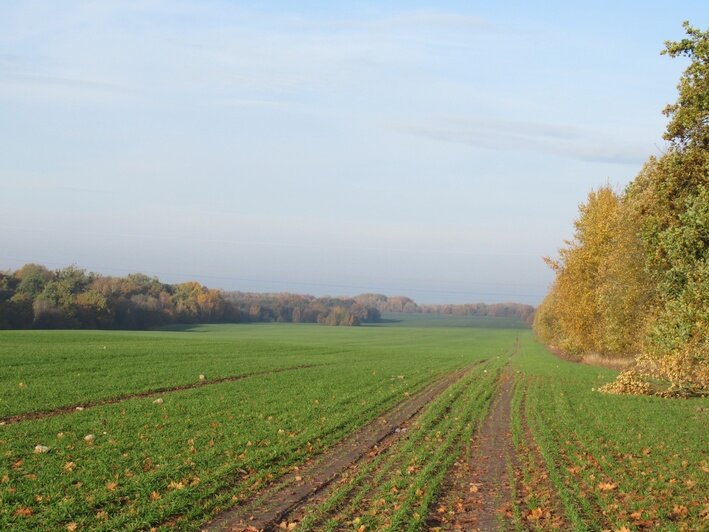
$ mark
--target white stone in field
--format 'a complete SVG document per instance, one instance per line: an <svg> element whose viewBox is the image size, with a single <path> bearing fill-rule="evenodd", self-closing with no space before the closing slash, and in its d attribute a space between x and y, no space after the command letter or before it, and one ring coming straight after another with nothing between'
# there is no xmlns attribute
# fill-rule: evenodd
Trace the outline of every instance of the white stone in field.
<svg viewBox="0 0 709 532"><path fill-rule="evenodd" d="M204 374L200 374L199 376L199 380L201 381L205 381L206 379L205 375Z"/></svg>
<svg viewBox="0 0 709 532"><path fill-rule="evenodd" d="M77 409L75 410L79 411L83 411L84 409L84 407L79 406L75 408Z"/></svg>
<svg viewBox="0 0 709 532"><path fill-rule="evenodd" d="M84 437L84 441L88 443L93 443L95 439L95 436L92 434L88 434Z"/></svg>
<svg viewBox="0 0 709 532"><path fill-rule="evenodd" d="M162 398L158 398L153 401L154 404L163 404L163 400Z"/></svg>
<svg viewBox="0 0 709 532"><path fill-rule="evenodd" d="M36 454L42 454L47 453L50 451L50 447L43 445L36 445L33 452Z"/></svg>

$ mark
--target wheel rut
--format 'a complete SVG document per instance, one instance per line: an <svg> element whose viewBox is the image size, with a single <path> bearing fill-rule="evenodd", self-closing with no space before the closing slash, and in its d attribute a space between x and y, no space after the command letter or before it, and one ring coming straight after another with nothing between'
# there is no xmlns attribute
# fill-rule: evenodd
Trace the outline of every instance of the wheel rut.
<svg viewBox="0 0 709 532"><path fill-rule="evenodd" d="M220 384L228 382L236 382L254 377L329 365L330 364L308 364L253 372L240 375L223 377L194 383L160 388L87 402L73 404L49 410L29 412L7 416L0 419L0 425L9 425L26 421L34 420L57 416L86 410L100 406L115 404L132 399L156 397L168 393L187 390Z"/></svg>
<svg viewBox="0 0 709 532"><path fill-rule="evenodd" d="M385 439L395 437L399 434L396 430L413 418L429 403L484 360L480 360L472 366L449 374L436 381L396 407L344 439L327 451L318 459L299 468L297 472L290 473L265 490L251 501L227 511L202 527L202 531L262 531L277 530L281 522L296 509L315 501L316 497L348 469L381 444Z"/></svg>
<svg viewBox="0 0 709 532"><path fill-rule="evenodd" d="M500 378L496 393L489 412L464 455L457 460L448 476L447 481L439 498L439 504L434 506L427 522L430 529L441 530L491 531L510 528L509 518L510 510L514 502L510 476L516 468L515 450L511 430L511 401L514 388L514 379L510 371L505 371Z"/></svg>

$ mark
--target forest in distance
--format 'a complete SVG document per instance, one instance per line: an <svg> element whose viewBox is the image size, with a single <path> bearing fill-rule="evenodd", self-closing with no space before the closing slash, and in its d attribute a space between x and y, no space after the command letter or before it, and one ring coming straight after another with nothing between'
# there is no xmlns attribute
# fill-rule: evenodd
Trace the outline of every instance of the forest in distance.
<svg viewBox="0 0 709 532"><path fill-rule="evenodd" d="M286 293L252 293L211 289L195 281L172 284L163 283L158 278L136 273L121 277L105 276L72 266L53 270L38 264L27 264L14 271L0 272L0 329L60 328L109 329L144 329L174 324L273 322L312 323L337 326L356 326L362 323L377 323L382 313L397 312L504 318L516 318L530 326L534 313L534 306L516 303L420 305L408 297L377 294L363 294L352 297L323 297Z"/></svg>

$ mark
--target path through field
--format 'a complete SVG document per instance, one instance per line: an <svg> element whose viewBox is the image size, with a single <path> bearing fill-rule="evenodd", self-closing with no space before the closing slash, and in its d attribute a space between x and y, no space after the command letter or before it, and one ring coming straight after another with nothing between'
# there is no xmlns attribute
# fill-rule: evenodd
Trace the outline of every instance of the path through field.
<svg viewBox="0 0 709 532"><path fill-rule="evenodd" d="M224 383L241 381L250 378L297 370L312 368L323 364L308 364L253 372L207 380L201 380L194 383L160 388L92 401L78 403L49 410L42 410L13 415L0 418L0 425L8 425L25 421L42 419L102 406L115 404L134 399L159 397L169 393L194 389L199 387L216 385Z"/></svg>
<svg viewBox="0 0 709 532"><path fill-rule="evenodd" d="M460 370L447 375L426 388L412 398L399 405L389 412L345 439L334 447L319 459L286 476L275 485L268 488L249 504L242 505L221 515L202 529L211 531L224 530L276 530L282 522L288 523L291 515L297 507L304 506L314 502L314 497L323 490L345 470L381 444L387 438L394 438L402 433L402 425L411 419L427 404L465 375L470 370Z"/></svg>
<svg viewBox="0 0 709 532"><path fill-rule="evenodd" d="M512 502L512 492L510 484L510 476L515 470L515 452L511 432L510 407L514 381L511 375L508 371L501 376L491 409L464 455L455 463L445 485L439 504L435 507L428 521L429 528L444 530L472 530L489 531L508 528L505 525Z"/></svg>

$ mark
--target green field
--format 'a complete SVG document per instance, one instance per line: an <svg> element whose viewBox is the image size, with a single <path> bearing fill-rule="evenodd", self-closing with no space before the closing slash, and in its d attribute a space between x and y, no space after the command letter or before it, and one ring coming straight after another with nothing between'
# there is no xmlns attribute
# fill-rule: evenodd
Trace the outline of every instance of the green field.
<svg viewBox="0 0 709 532"><path fill-rule="evenodd" d="M77 528L101 530L165 528L194 529L223 510L254 497L260 490L447 373L469 367L469 373L424 409L407 434L384 455L361 466L358 479L331 492L323 504L306 510L300 528L415 529L423 528L449 468L486 414L501 371L511 372L515 380L512 426L521 472L513 514L519 527L543 526L545 517L531 522L528 515L540 507L575 529L636 528L644 521L666 529L696 529L707 522L707 400L670 400L602 395L592 390L611 379L614 372L561 361L548 354L518 322L493 320L471 326L463 318L398 315L372 327L329 327L300 324L216 325L147 332L51 331L1 331L0 339L0 451L0 530ZM67 412L38 419L16 420L13 416L62 408ZM201 383L197 387L134 398L129 395ZM50 447L48 453L34 454L36 444ZM242 376L242 380L213 381Z"/></svg>

